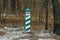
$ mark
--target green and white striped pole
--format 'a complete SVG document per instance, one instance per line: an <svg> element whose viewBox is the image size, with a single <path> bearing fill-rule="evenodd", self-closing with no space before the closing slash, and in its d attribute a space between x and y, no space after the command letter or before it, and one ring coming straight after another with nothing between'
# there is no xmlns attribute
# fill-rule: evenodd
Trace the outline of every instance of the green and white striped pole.
<svg viewBox="0 0 60 40"><path fill-rule="evenodd" d="M30 32L30 19L31 21L30 14L30 9L28 8L24 11L26 12L25 23L25 30L26 32Z"/></svg>

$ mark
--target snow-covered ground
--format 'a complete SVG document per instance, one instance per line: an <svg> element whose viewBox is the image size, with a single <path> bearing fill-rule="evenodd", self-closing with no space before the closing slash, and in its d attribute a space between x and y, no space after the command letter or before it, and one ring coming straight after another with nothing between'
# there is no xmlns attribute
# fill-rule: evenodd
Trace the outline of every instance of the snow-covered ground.
<svg viewBox="0 0 60 40"><path fill-rule="evenodd" d="M30 40L34 38L36 36L38 36L39 38L36 40L57 40L53 38L40 38L42 37L46 37L47 36L48 37L52 35L48 33L44 33L43 31L38 33L38 32L33 34L35 35L34 37L33 35L29 33L25 33L25 31L24 30L16 31L6 31L2 29L1 28L0 32L1 30L6 32L6 34L2 36L0 36L0 40ZM31 36L32 36L32 37L31 38ZM41 37L39 37L39 36L40 36Z"/></svg>
<svg viewBox="0 0 60 40"><path fill-rule="evenodd" d="M17 36L21 36L22 32L21 34L21 31L16 32L14 31L10 33L8 31L5 35L1 36L0 35L0 40L11 40L15 37ZM19 32L19 33L18 34L18 32Z"/></svg>
<svg viewBox="0 0 60 40"><path fill-rule="evenodd" d="M0 40L17 40L17 37L19 40L20 37L31 36L31 34L26 34L22 33L25 31L13 31L11 32L7 32L5 35L1 36L0 35ZM27 40L27 38L25 39ZM28 37L28 39L29 39L29 38ZM22 39L21 38L21 40L22 40ZM23 38L23 40L24 40L24 39Z"/></svg>
<svg viewBox="0 0 60 40"><path fill-rule="evenodd" d="M39 40L57 40L55 39L40 39L42 38L38 39Z"/></svg>

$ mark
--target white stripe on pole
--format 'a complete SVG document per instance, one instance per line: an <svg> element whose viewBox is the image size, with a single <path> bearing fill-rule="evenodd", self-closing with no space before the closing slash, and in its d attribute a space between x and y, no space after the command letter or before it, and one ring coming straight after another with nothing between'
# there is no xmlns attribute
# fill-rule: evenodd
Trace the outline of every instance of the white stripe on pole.
<svg viewBox="0 0 60 40"><path fill-rule="evenodd" d="M30 15L30 12L26 12L26 15Z"/></svg>
<svg viewBox="0 0 60 40"><path fill-rule="evenodd" d="M26 24L30 23L30 20L26 22Z"/></svg>
<svg viewBox="0 0 60 40"><path fill-rule="evenodd" d="M26 20L30 18L30 16L29 16L25 18Z"/></svg>
<svg viewBox="0 0 60 40"><path fill-rule="evenodd" d="M28 32L30 32L30 30L25 31Z"/></svg>
<svg viewBox="0 0 60 40"><path fill-rule="evenodd" d="M30 28L30 25L26 26L26 28L24 29Z"/></svg>

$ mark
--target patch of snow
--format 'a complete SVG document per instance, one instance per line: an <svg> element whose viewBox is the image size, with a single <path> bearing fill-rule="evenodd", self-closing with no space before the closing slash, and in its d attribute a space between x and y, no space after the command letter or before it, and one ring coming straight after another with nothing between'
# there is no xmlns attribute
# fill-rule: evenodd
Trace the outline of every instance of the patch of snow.
<svg viewBox="0 0 60 40"><path fill-rule="evenodd" d="M57 40L55 39L40 39L42 38L38 39L39 40Z"/></svg>
<svg viewBox="0 0 60 40"><path fill-rule="evenodd" d="M29 39L18 39L21 40L31 40Z"/></svg>

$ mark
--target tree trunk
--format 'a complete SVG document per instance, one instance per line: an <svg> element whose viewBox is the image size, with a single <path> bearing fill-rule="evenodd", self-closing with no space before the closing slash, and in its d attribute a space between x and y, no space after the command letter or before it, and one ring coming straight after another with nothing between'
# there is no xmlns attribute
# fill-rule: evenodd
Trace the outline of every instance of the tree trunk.
<svg viewBox="0 0 60 40"><path fill-rule="evenodd" d="M45 30L48 30L48 0L44 0L43 4L46 10L46 21Z"/></svg>
<svg viewBox="0 0 60 40"><path fill-rule="evenodd" d="M53 6L54 18L54 28L53 33L56 34L60 34L60 20L59 22L60 18L59 16L60 16L59 10L60 12L59 7L59 5L58 0L52 0Z"/></svg>

